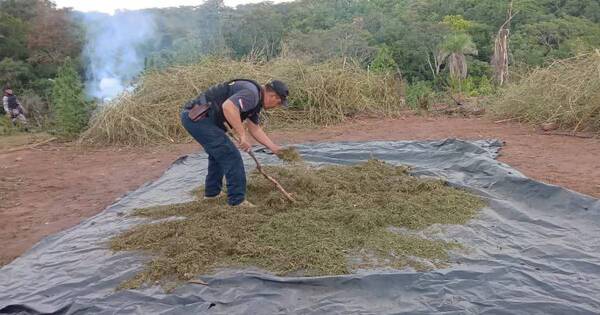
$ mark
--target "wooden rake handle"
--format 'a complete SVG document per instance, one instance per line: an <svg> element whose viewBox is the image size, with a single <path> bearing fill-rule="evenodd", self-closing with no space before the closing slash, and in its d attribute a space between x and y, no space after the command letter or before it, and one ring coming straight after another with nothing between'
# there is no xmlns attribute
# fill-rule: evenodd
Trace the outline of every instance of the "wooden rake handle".
<svg viewBox="0 0 600 315"><path fill-rule="evenodd" d="M290 202L295 203L296 201L291 195L291 194L287 192L279 182L272 177L265 173L260 163L252 150L247 152L254 161L256 163L256 167L260 174L261 174L268 180L273 183L276 187ZM234 139L238 142L240 142L239 138L235 135L230 126L226 122L225 124L227 131L228 135Z"/></svg>

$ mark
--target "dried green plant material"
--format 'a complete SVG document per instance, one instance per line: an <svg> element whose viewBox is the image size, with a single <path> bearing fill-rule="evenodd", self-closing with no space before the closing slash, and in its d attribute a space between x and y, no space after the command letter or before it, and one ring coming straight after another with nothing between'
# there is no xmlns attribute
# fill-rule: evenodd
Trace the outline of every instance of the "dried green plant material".
<svg viewBox="0 0 600 315"><path fill-rule="evenodd" d="M284 167L268 166L266 170L288 188L298 202L290 205L271 183L258 174L251 174L248 186L248 198L257 208L232 208L225 205L225 200L201 201L137 210L136 215L154 219L177 217L186 219L170 220L138 226L111 240L112 250L143 250L155 255L145 269L122 286L128 289L159 280L165 285L187 280L222 267L240 267L255 266L282 275L290 274L311 276L349 274L352 270L348 260L353 253L368 251L375 254L371 263L366 258L360 267L365 268L377 261L393 268L413 267L418 270L443 266L448 263L447 251L458 244L392 232L389 227L420 229L436 224L466 224L484 204L480 199L468 193L448 186L443 181L419 179L408 174L408 168L373 160L354 166L329 166L317 168L301 164L296 164Z"/></svg>
<svg viewBox="0 0 600 315"><path fill-rule="evenodd" d="M277 153L277 157L281 160L287 162L293 163L294 162L302 162L303 160L297 149L294 147L287 147L282 149Z"/></svg>

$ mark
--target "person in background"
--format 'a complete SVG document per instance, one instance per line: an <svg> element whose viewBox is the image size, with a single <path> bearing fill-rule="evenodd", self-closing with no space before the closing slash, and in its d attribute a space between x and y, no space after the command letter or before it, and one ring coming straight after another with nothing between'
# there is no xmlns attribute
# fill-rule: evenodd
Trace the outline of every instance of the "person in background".
<svg viewBox="0 0 600 315"><path fill-rule="evenodd" d="M5 87L4 91L3 102L3 107L6 114L15 126L18 122L26 126L27 124L27 120L25 116L25 111L10 87Z"/></svg>

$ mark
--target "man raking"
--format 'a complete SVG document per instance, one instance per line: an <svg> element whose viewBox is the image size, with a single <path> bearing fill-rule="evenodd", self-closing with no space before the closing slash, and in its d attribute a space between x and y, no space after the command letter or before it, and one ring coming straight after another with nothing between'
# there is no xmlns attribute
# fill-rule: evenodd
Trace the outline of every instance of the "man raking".
<svg viewBox="0 0 600 315"><path fill-rule="evenodd" d="M272 109L282 105L287 107L288 87L281 81L273 80L263 85L251 80L243 79L238 79L213 86L193 100L187 103L181 113L181 118L183 126L204 149L209 157L208 173L205 182L205 200L219 197L222 192L222 182L224 176L227 182L228 204L232 206L254 206L245 199L246 191L246 177L242 158L239 151L227 135L227 123L237 135L238 146L241 150L249 152L251 145L244 124L253 138L276 154L281 150L281 146L276 145L260 127L260 113L262 109Z"/></svg>

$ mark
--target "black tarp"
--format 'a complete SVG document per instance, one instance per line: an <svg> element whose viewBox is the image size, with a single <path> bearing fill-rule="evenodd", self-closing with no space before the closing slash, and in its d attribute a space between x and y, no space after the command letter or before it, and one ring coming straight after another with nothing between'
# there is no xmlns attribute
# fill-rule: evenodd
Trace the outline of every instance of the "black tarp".
<svg viewBox="0 0 600 315"><path fill-rule="evenodd" d="M209 286L183 285L170 294L155 286L139 290L115 291L118 284L134 275L149 258L141 254L126 252L113 253L107 250L106 240L143 220L125 215L134 208L188 201L192 197L188 192L202 183L207 166L206 155L200 154L178 159L161 178L129 194L103 212L73 228L46 238L25 254L0 270L0 313L47 314L362 314L600 314L600 202L596 199L558 187L534 181L495 159L501 144L497 141L445 141L343 143L328 143L297 146L305 159L313 163L350 164L376 158L392 163L412 165L415 175L440 177L487 199L488 204L475 219L464 226L434 226L419 232L430 237L459 241L467 248L453 253L454 264L447 268L426 272L382 270L362 270L347 276L302 278L277 277L257 270L221 270L215 274L201 277ZM275 163L274 156L260 155L264 163Z"/></svg>

